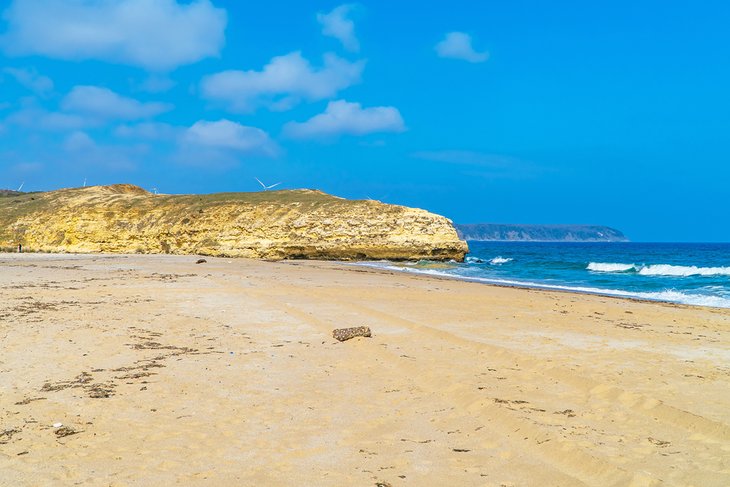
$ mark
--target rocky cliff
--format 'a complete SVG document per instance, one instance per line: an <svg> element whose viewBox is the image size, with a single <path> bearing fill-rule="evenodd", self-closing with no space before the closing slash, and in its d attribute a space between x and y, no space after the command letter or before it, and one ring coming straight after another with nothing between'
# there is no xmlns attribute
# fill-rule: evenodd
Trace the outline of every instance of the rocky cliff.
<svg viewBox="0 0 730 487"><path fill-rule="evenodd" d="M481 224L471 224L455 225L461 239L479 241L533 241L556 242L560 241L569 242L617 242L628 241L624 234L618 230L609 227L592 225L537 225L515 224L500 224L485 223Z"/></svg>
<svg viewBox="0 0 730 487"><path fill-rule="evenodd" d="M226 193L206 195L154 195L133 185L113 185L60 190L42 193L28 193L0 198L0 247L10 250L21 244L29 251L86 253L93 252L199 254L206 255L274 259L308 258L315 259L451 259L462 260L468 249L448 219L422 210L365 200L347 200L311 190L275 191L252 193Z"/></svg>

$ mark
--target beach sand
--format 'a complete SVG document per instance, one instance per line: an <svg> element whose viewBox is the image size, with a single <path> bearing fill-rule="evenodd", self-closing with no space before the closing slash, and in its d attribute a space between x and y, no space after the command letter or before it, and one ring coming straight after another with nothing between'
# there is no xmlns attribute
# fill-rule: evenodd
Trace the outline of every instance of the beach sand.
<svg viewBox="0 0 730 487"><path fill-rule="evenodd" d="M213 258L196 265L197 256L163 256L0 254L0 486L74 485L171 485L466 486L634 485L730 486L730 310L659 304L587 295L507 288L330 263L297 261L273 262ZM368 325L374 336L340 343L331 338L333 328Z"/></svg>

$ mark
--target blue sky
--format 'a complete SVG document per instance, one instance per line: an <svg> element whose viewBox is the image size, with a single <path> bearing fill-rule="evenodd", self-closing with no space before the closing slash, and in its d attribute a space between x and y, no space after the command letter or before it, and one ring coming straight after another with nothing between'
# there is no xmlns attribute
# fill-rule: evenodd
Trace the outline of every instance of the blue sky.
<svg viewBox="0 0 730 487"><path fill-rule="evenodd" d="M730 4L724 2L611 1L603 2L452 1L448 2L368 1L357 3L278 1L259 2L108 0L16 0L0 2L0 187L42 190L89 184L128 182L169 194L259 190L255 177L285 188L316 188L345 197L370 198L424 208L446 215L457 222L591 223L615 226L637 241L730 241L730 143Z"/></svg>

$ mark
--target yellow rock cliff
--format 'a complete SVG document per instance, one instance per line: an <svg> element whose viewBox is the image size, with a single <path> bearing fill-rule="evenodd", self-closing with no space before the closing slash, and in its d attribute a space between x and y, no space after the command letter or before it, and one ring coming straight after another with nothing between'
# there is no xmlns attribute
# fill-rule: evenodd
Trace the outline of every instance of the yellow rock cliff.
<svg viewBox="0 0 730 487"><path fill-rule="evenodd" d="M191 254L272 259L302 258L319 259L411 259L462 260L467 250L466 243L460 240L450 220L423 210L365 200L346 200L312 190L276 191L253 193L225 193L205 195L154 195L136 186L121 184L110 186L98 186L0 197L0 247L14 250L20 243L27 251L90 253L94 252Z"/></svg>

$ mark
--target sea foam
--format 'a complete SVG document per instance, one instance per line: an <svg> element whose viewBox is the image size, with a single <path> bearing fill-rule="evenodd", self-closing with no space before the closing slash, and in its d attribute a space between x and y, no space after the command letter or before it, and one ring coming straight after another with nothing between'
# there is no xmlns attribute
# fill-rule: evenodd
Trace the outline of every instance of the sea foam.
<svg viewBox="0 0 730 487"><path fill-rule="evenodd" d="M666 264L662 264L638 266L634 264L614 263L596 263L592 262L587 265L587 270L598 272L618 273L635 272L641 275L650 276L668 276L679 277L702 276L730 276L730 267L709 267L687 266L678 266Z"/></svg>
<svg viewBox="0 0 730 487"><path fill-rule="evenodd" d="M391 263L358 263L362 265L397 271L431 275L467 281L509 286L574 292L655 301L669 302L699 306L706 306L724 308L730 308L730 298L719 296L713 296L701 294L688 293L672 290L653 292L630 291L617 289L608 289L584 286L559 285L536 282L505 279L494 279L478 277L468 277L431 269L418 269L396 265Z"/></svg>
<svg viewBox="0 0 730 487"><path fill-rule="evenodd" d="M671 265L660 264L644 266L639 270L639 274L644 275L673 276L677 276L681 277L688 276L730 276L730 267L708 267L686 266L677 266Z"/></svg>
<svg viewBox="0 0 730 487"><path fill-rule="evenodd" d="M636 266L634 264L612 263L596 263L592 262L588 264L587 269L592 271L599 272L626 272L636 270Z"/></svg>
<svg viewBox="0 0 730 487"><path fill-rule="evenodd" d="M501 256L494 257L488 261L486 261L480 258L472 256L467 256L464 263L471 264L483 264L488 262L491 265L501 265L513 261L513 258L505 258Z"/></svg>

